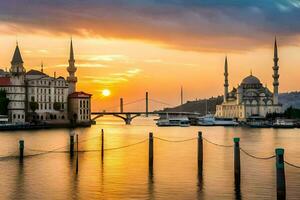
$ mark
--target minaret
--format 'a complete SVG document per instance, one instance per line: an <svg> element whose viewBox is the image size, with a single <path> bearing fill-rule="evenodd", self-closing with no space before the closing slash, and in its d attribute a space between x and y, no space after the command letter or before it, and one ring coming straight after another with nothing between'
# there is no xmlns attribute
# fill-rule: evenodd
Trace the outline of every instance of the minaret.
<svg viewBox="0 0 300 200"><path fill-rule="evenodd" d="M228 80L228 66L227 55L225 58L224 76L224 80L225 78L224 83L224 102L227 102L228 90L228 85L229 87Z"/></svg>
<svg viewBox="0 0 300 200"><path fill-rule="evenodd" d="M183 105L183 87L181 85L181 105Z"/></svg>
<svg viewBox="0 0 300 200"><path fill-rule="evenodd" d="M278 72L279 68L278 63L279 59L278 56L277 41L275 36L274 51L274 60L273 58L274 63L273 70L273 104L277 105L278 103L278 94L279 78L279 74Z"/></svg>
<svg viewBox="0 0 300 200"><path fill-rule="evenodd" d="M43 73L44 72L44 68L43 61L41 63L41 72Z"/></svg>
<svg viewBox="0 0 300 200"><path fill-rule="evenodd" d="M77 77L76 78L75 73L77 69L75 66L75 62L73 49L72 38L71 40L70 49L69 66L67 68L68 73L69 71L69 76L67 77L67 81L69 84L69 88L68 93L70 94L76 91L76 87Z"/></svg>

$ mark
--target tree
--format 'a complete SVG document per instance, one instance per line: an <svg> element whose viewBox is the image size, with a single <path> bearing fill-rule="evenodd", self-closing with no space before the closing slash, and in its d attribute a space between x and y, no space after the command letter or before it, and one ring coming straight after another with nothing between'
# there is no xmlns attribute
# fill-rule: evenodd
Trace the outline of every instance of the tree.
<svg viewBox="0 0 300 200"><path fill-rule="evenodd" d="M4 90L0 90L0 115L7 115L8 113L8 108L9 100L6 95L6 91Z"/></svg>
<svg viewBox="0 0 300 200"><path fill-rule="evenodd" d="M284 113L285 117L291 119L300 119L300 109L294 108L291 106L289 108L288 107Z"/></svg>

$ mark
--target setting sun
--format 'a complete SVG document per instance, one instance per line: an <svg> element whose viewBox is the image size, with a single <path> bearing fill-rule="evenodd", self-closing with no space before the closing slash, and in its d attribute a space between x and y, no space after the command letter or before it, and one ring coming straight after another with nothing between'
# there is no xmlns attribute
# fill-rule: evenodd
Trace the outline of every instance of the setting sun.
<svg viewBox="0 0 300 200"><path fill-rule="evenodd" d="M110 96L111 92L111 91L107 89L103 89L102 91L102 95L105 96Z"/></svg>

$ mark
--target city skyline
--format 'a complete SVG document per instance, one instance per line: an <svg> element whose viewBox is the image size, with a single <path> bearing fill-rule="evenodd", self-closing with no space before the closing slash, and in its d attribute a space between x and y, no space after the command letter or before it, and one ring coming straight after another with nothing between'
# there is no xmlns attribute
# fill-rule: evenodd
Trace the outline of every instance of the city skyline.
<svg viewBox="0 0 300 200"><path fill-rule="evenodd" d="M125 102L143 97L146 91L162 100L169 100L171 105L180 105L180 87L184 86L184 100L190 100L208 97L222 94L223 71L224 57L228 56L230 84L230 88L237 85L241 79L251 72L265 82L261 82L269 87L272 87L272 73L273 41L276 34L279 47L280 85L280 92L299 90L297 83L298 64L300 66L298 27L294 20L287 21L287 16L293 15L296 20L299 7L296 1L280 1L276 4L268 1L269 5L247 2L238 4L233 1L216 6L212 3L190 3L166 1L160 4L155 1L143 1L130 3L122 7L119 0L112 3L100 3L93 1L82 3L76 1L71 4L60 1L53 3L34 3L29 7L21 8L23 3L16 1L2 3L3 12L0 16L1 24L0 42L2 47L0 51L0 67L4 69L9 67L16 40L18 40L26 69L40 69L40 63L44 62L44 69L47 74L53 74L55 70L58 75L68 76L65 69L68 64L68 49L70 37L73 37L79 89L94 94L93 99L101 99L101 102L93 102L98 109L118 104L120 96L124 98ZM257 13L254 18L242 18L241 22L234 20L233 11L239 8L245 12L244 16ZM91 15L81 15L77 9L91 9ZM111 90L111 96L103 98L101 91L107 89ZM219 11L219 15L213 17L208 14L210 10ZM107 7L112 11L123 10L115 15L108 14ZM157 21L155 34L151 34L154 26L150 19ZM272 22L271 17L275 17L274 13L277 13L276 18L281 24ZM54 23L57 17L63 17L59 24ZM294 26L294 29L285 30L284 26ZM144 6L148 8L148 12L142 13ZM201 29L207 22L208 26L205 30ZM122 19L127 22L127 26L121 23ZM226 15L227 23L221 20ZM143 23L136 19L139 15ZM175 14L184 18L177 19ZM40 16L43 10L46 16ZM153 109L162 107L153 105ZM160 7L165 8L161 12ZM27 14L32 11L32 15ZM247 29L244 24L248 25Z"/></svg>

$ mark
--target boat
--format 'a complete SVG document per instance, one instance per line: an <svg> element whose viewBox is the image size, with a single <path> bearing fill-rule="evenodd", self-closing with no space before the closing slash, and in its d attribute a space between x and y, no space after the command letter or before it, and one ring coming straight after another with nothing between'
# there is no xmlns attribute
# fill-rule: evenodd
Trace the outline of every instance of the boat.
<svg viewBox="0 0 300 200"><path fill-rule="evenodd" d="M206 115L202 117L200 117L198 118L197 125L202 126L236 126L240 124L232 119L228 118L217 118L213 116L215 115Z"/></svg>
<svg viewBox="0 0 300 200"><path fill-rule="evenodd" d="M160 127L163 126L173 126L188 127L190 126L190 122L188 118L186 117L168 117L168 116L165 118L161 118L157 120L156 125Z"/></svg>
<svg viewBox="0 0 300 200"><path fill-rule="evenodd" d="M293 122L295 121L284 119L276 119L276 120L273 124L273 128L295 128L296 126L297 125Z"/></svg>

